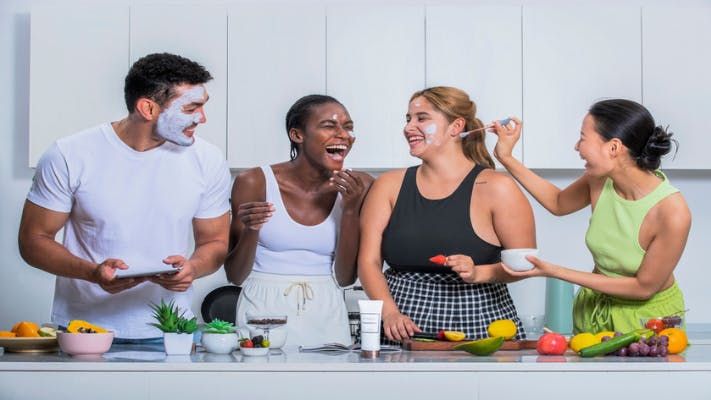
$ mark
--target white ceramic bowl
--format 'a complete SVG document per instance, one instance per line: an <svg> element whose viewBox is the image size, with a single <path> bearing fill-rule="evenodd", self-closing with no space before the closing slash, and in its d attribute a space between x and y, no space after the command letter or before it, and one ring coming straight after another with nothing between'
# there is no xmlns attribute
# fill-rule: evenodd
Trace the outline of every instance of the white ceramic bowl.
<svg viewBox="0 0 711 400"><path fill-rule="evenodd" d="M281 327L269 330L269 348L282 348L285 344L287 339L287 335L288 331L286 326L281 326ZM264 335L264 330L257 328L253 328L249 327L250 336L248 337L252 338L259 335Z"/></svg>
<svg viewBox="0 0 711 400"><path fill-rule="evenodd" d="M246 356L266 356L268 353L270 349L265 347L255 348L240 347L239 349L241 354L245 355Z"/></svg>
<svg viewBox="0 0 711 400"><path fill-rule="evenodd" d="M237 333L227 333L223 334L219 333L207 333L203 332L201 336L201 343L206 352L218 354L228 354L235 350L239 346Z"/></svg>
<svg viewBox="0 0 711 400"><path fill-rule="evenodd" d="M77 333L57 332L57 339L62 352L75 356L95 356L100 355L108 351L111 346L114 336L114 332L100 333Z"/></svg>
<svg viewBox="0 0 711 400"><path fill-rule="evenodd" d="M524 256L531 255L538 257L539 249L521 248L523 249L507 249L501 251L501 261L512 270L517 271L526 271L533 268L533 264L528 261Z"/></svg>

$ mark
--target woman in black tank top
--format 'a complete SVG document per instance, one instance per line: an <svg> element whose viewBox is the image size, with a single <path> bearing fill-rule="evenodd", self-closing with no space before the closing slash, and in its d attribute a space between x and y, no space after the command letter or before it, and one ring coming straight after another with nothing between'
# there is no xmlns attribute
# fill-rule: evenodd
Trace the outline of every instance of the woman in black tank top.
<svg viewBox="0 0 711 400"><path fill-rule="evenodd" d="M494 165L484 143L484 125L475 117L476 107L464 91L448 87L434 87L417 92L411 97L404 132L412 155L423 160L420 166L383 173L375 182L364 204L361 216L362 238L357 272L369 298L384 300L382 319L385 337L399 342L409 338L416 332L436 332L442 329L464 331L470 339L486 337L488 324L497 319L512 319L518 327L517 339L525 338L525 334L506 286L513 279L500 268L500 252L502 248L536 248L533 214L529 203L514 181L507 176L493 171ZM437 253L447 255L445 265L438 265L428 260ZM389 269L383 274L383 261L387 262Z"/></svg>

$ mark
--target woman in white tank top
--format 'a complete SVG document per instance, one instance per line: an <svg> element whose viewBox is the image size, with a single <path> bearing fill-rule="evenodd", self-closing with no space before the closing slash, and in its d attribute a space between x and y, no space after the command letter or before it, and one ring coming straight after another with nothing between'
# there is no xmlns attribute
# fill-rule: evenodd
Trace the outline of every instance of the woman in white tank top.
<svg viewBox="0 0 711 400"><path fill-rule="evenodd" d="M291 161L250 169L236 177L232 190L232 220L230 236L230 250L225 263L225 270L229 281L242 287L237 307L237 325L244 329L246 324L246 314L288 315L286 328L288 345L313 345L334 342L349 344L351 339L346 308L341 287L353 284L356 279L356 258L358 250L360 207L373 179L368 174L343 169L343 162L355 140L352 121L345 107L332 97L320 95L309 95L298 100L286 114L286 129L291 145ZM278 329L271 334L275 342L280 335Z"/></svg>

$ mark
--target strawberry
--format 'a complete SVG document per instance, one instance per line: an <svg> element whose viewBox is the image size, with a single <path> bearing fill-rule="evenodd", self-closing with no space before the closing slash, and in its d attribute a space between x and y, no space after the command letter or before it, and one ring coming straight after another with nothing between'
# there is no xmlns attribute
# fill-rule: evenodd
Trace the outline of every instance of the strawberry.
<svg viewBox="0 0 711 400"><path fill-rule="evenodd" d="M254 342L253 344L252 340L246 340L242 342L241 341L240 346L242 347L249 348L253 348L254 346Z"/></svg>
<svg viewBox="0 0 711 400"><path fill-rule="evenodd" d="M443 265L446 263L446 256L442 255L443 254L439 254L430 258L429 257L429 261L436 264Z"/></svg>
<svg viewBox="0 0 711 400"><path fill-rule="evenodd" d="M445 335L445 330L440 330L437 334L437 339L442 341L446 340Z"/></svg>

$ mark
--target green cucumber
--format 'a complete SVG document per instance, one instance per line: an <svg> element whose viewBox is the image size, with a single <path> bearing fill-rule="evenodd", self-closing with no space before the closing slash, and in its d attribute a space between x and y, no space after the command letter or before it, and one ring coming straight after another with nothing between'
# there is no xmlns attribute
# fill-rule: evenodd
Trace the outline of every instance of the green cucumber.
<svg viewBox="0 0 711 400"><path fill-rule="evenodd" d="M606 341L581 349L578 353L580 357L593 357L614 352L635 342L639 341L642 334L640 331L636 330L610 339Z"/></svg>

